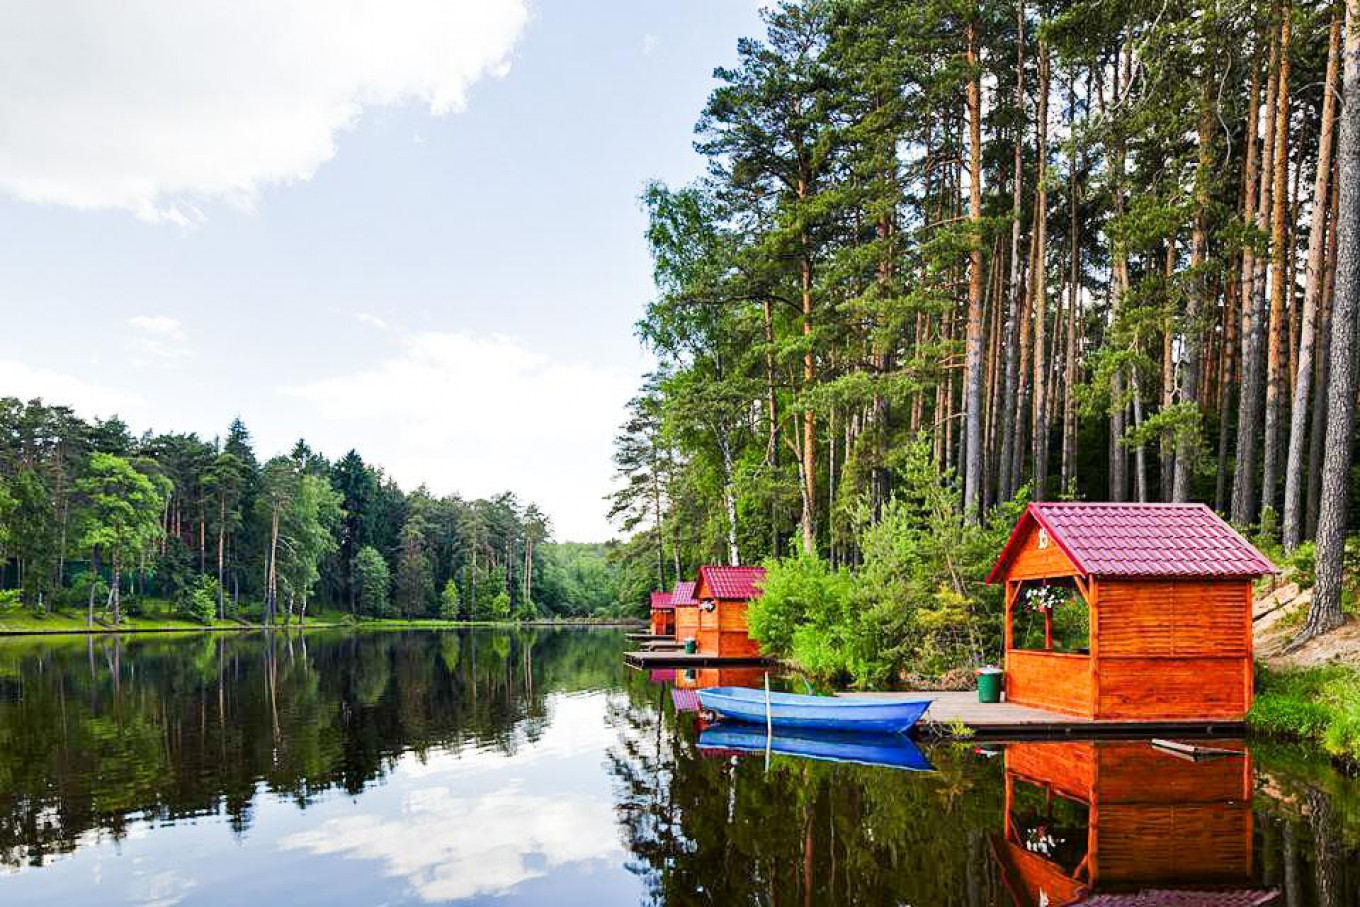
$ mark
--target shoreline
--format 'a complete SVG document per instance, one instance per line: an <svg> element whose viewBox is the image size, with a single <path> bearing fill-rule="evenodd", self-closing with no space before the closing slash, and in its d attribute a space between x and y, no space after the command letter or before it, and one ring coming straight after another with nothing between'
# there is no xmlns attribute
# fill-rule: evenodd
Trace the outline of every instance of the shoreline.
<svg viewBox="0 0 1360 907"><path fill-rule="evenodd" d="M622 629L645 625L640 621L579 619L571 620L496 621L403 620L385 618L359 621L309 621L302 623L265 625L225 622L209 625L182 624L141 626L126 623L118 626L94 625L76 625L53 627L6 627L0 620L0 637L84 636L138 634L245 632L298 632L320 630L382 630L486 628L589 628Z"/></svg>

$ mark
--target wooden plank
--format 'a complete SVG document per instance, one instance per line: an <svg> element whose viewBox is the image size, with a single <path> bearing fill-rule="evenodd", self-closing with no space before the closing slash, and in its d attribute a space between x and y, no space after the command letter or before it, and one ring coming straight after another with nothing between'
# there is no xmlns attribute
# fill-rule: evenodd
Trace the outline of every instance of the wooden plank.
<svg viewBox="0 0 1360 907"><path fill-rule="evenodd" d="M668 651L634 651L624 653L625 662L631 666L640 668L661 667L697 667L737 665L757 665L770 664L769 660L761 657L731 657L699 652L693 653L672 650Z"/></svg>

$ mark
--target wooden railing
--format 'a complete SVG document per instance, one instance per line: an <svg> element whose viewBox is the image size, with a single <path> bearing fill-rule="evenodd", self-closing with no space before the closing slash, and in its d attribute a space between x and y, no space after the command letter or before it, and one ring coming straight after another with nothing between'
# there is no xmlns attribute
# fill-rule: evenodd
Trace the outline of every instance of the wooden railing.
<svg viewBox="0 0 1360 907"><path fill-rule="evenodd" d="M1076 715L1091 716L1091 657L1083 654L1012 649L1007 652L1005 671L1006 699L1012 703L1034 706Z"/></svg>

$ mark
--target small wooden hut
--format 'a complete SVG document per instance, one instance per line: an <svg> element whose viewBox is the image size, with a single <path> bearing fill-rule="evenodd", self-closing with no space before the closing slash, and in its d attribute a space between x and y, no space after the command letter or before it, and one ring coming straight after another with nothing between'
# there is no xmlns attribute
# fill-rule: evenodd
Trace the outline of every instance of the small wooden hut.
<svg viewBox="0 0 1360 907"><path fill-rule="evenodd" d="M1278 571L1272 563L1210 509L1201 504L1032 503L1020 518L987 581L1005 584L1005 689L1007 701L1096 719L1141 722L1243 720L1252 700L1252 582L1261 575Z"/></svg>
<svg viewBox="0 0 1360 907"><path fill-rule="evenodd" d="M1128 904L1259 905L1270 901L1273 893L1253 888L1252 759L1241 742L1215 743L1238 754L1199 762L1157 750L1146 742L1110 741L1073 743L1013 743L1005 748L1005 832L992 837L992 847L1005 887L1017 907L1122 904L1121 893L1157 891L1165 898L1152 901L1129 895Z"/></svg>
<svg viewBox="0 0 1360 907"><path fill-rule="evenodd" d="M698 647L702 654L724 657L749 658L760 656L758 644L749 637L746 615L748 603L761 594L759 583L764 579L765 571L762 567L728 566L706 566L701 568L694 596L698 601L699 630Z"/></svg>
<svg viewBox="0 0 1360 907"><path fill-rule="evenodd" d="M650 624L651 633L656 636L673 636L675 631L675 612L672 592L652 591L650 602L651 611Z"/></svg>
<svg viewBox="0 0 1360 907"><path fill-rule="evenodd" d="M674 628L675 638L682 642L687 639L699 640L699 616L698 607L699 603L694 594L697 582L677 582L672 595L672 602L674 610Z"/></svg>

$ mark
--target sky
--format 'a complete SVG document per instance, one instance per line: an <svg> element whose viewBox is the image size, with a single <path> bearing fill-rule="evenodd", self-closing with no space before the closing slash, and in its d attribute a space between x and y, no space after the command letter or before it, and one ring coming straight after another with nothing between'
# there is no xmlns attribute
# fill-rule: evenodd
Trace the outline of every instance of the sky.
<svg viewBox="0 0 1360 907"><path fill-rule="evenodd" d="M681 185L703 172L692 131L718 66L734 62L737 37L759 33L758 4L749 0L246 0L226 5L164 0L10 0L0 10L0 393L70 405L86 417L121 415L135 431L184 431L216 438L239 415L263 457L287 451L299 437L333 459L354 448L406 487L477 497L510 490L550 513L558 539L601 540L617 534L606 519L613 433L650 360L632 332L652 291L639 192L650 178Z"/></svg>

